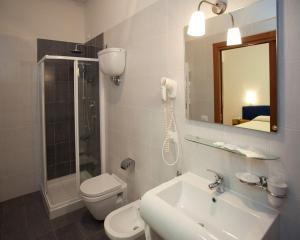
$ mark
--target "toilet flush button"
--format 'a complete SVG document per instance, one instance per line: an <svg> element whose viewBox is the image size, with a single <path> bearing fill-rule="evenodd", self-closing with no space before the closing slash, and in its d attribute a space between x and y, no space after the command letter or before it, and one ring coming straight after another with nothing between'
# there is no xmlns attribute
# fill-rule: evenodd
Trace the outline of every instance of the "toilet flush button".
<svg viewBox="0 0 300 240"><path fill-rule="evenodd" d="M123 201L123 193L120 193L117 195L116 204L121 204Z"/></svg>

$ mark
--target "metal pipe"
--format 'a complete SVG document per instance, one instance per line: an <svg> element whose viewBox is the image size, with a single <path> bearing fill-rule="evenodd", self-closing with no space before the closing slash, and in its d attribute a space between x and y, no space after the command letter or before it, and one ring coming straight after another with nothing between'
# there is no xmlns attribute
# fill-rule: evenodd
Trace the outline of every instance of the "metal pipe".
<svg viewBox="0 0 300 240"><path fill-rule="evenodd" d="M204 0L200 1L200 2L198 6L198 11L200 11L201 5L204 3L211 4L209 5L216 6L216 4L214 4L208 1Z"/></svg>
<svg viewBox="0 0 300 240"><path fill-rule="evenodd" d="M203 3L206 3L212 6L212 12L216 14L217 15L223 14L226 10L227 4L224 2L220 0L219 0L215 3L211 3L211 2L206 0L202 0L199 4L198 7L198 11L200 11L200 9Z"/></svg>
<svg viewBox="0 0 300 240"><path fill-rule="evenodd" d="M232 14L231 13L227 13L229 14L231 18L232 26L233 28L235 25L234 18Z"/></svg>

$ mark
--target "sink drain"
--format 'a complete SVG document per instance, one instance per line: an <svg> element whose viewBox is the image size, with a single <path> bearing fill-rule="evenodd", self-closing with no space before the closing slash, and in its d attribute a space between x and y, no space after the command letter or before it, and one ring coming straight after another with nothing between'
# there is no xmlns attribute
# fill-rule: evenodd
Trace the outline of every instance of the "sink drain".
<svg viewBox="0 0 300 240"><path fill-rule="evenodd" d="M138 226L134 226L133 229L133 230L137 230L139 227Z"/></svg>

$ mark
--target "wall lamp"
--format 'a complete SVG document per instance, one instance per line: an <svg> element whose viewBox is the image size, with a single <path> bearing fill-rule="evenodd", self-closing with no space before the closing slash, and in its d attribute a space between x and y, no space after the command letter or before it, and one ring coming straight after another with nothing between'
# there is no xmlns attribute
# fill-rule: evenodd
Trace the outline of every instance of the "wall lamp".
<svg viewBox="0 0 300 240"><path fill-rule="evenodd" d="M212 12L217 15L221 15L222 14L226 11L227 5L225 2L219 0L215 3L212 3L208 1L204 0L203 0L199 3L197 11L194 12L191 17L189 23L187 34L191 36L198 37L205 35L205 17L204 12L200 10L202 5L204 3L208 4L212 6ZM227 46L241 44L241 38L240 31L238 27L234 27L234 20L233 15L229 13L231 17L232 25L232 27L228 29L227 34Z"/></svg>

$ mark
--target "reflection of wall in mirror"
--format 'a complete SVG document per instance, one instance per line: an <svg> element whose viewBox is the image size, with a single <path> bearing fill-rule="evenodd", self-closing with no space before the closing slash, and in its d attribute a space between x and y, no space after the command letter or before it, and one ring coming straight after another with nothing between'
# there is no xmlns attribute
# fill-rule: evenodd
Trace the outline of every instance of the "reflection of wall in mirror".
<svg viewBox="0 0 300 240"><path fill-rule="evenodd" d="M230 25L230 17L226 14L213 17L206 20L206 32L205 36L196 38L191 37L185 34L185 57L186 67L187 65L190 73L186 73L187 87L186 95L187 103L187 117L192 120L201 121L215 122L214 117L214 96L213 73L213 65L212 46L214 43L226 41L226 31ZM253 4L246 8L242 8L233 12L236 24L240 27L242 36L249 36L265 32L271 31L276 29L276 0L262 0L257 2L257 4ZM265 9L262 11L258 11L258 9ZM186 28L184 32L186 33Z"/></svg>
<svg viewBox="0 0 300 240"><path fill-rule="evenodd" d="M213 77L213 44L219 42L225 41L227 32L210 34L211 29L207 29L207 33L205 37L197 38L186 38L185 43L185 60L189 68L188 78L190 82L188 91L189 95L186 99L189 99L188 114L188 118L193 120L202 121L214 122L214 88ZM244 26L241 29L243 36L248 36L276 29L276 19L274 18ZM211 28L215 25L210 22L213 20L221 24L217 19L214 18L209 20ZM227 26L226 21L222 26ZM236 117L241 116L237 115Z"/></svg>
<svg viewBox="0 0 300 240"><path fill-rule="evenodd" d="M214 35L199 39L195 39L190 41L187 41L185 45L185 59L189 66L189 118L194 120L198 120L212 122L214 121L214 94L213 71L213 66L212 43L224 39L224 33L222 34Z"/></svg>
<svg viewBox="0 0 300 240"><path fill-rule="evenodd" d="M269 59L269 45L267 43L258 45L250 46L228 50L222 52L222 65L223 99L223 123L227 125L231 125L233 119L242 117L242 107L249 105L270 105L270 98Z"/></svg>

